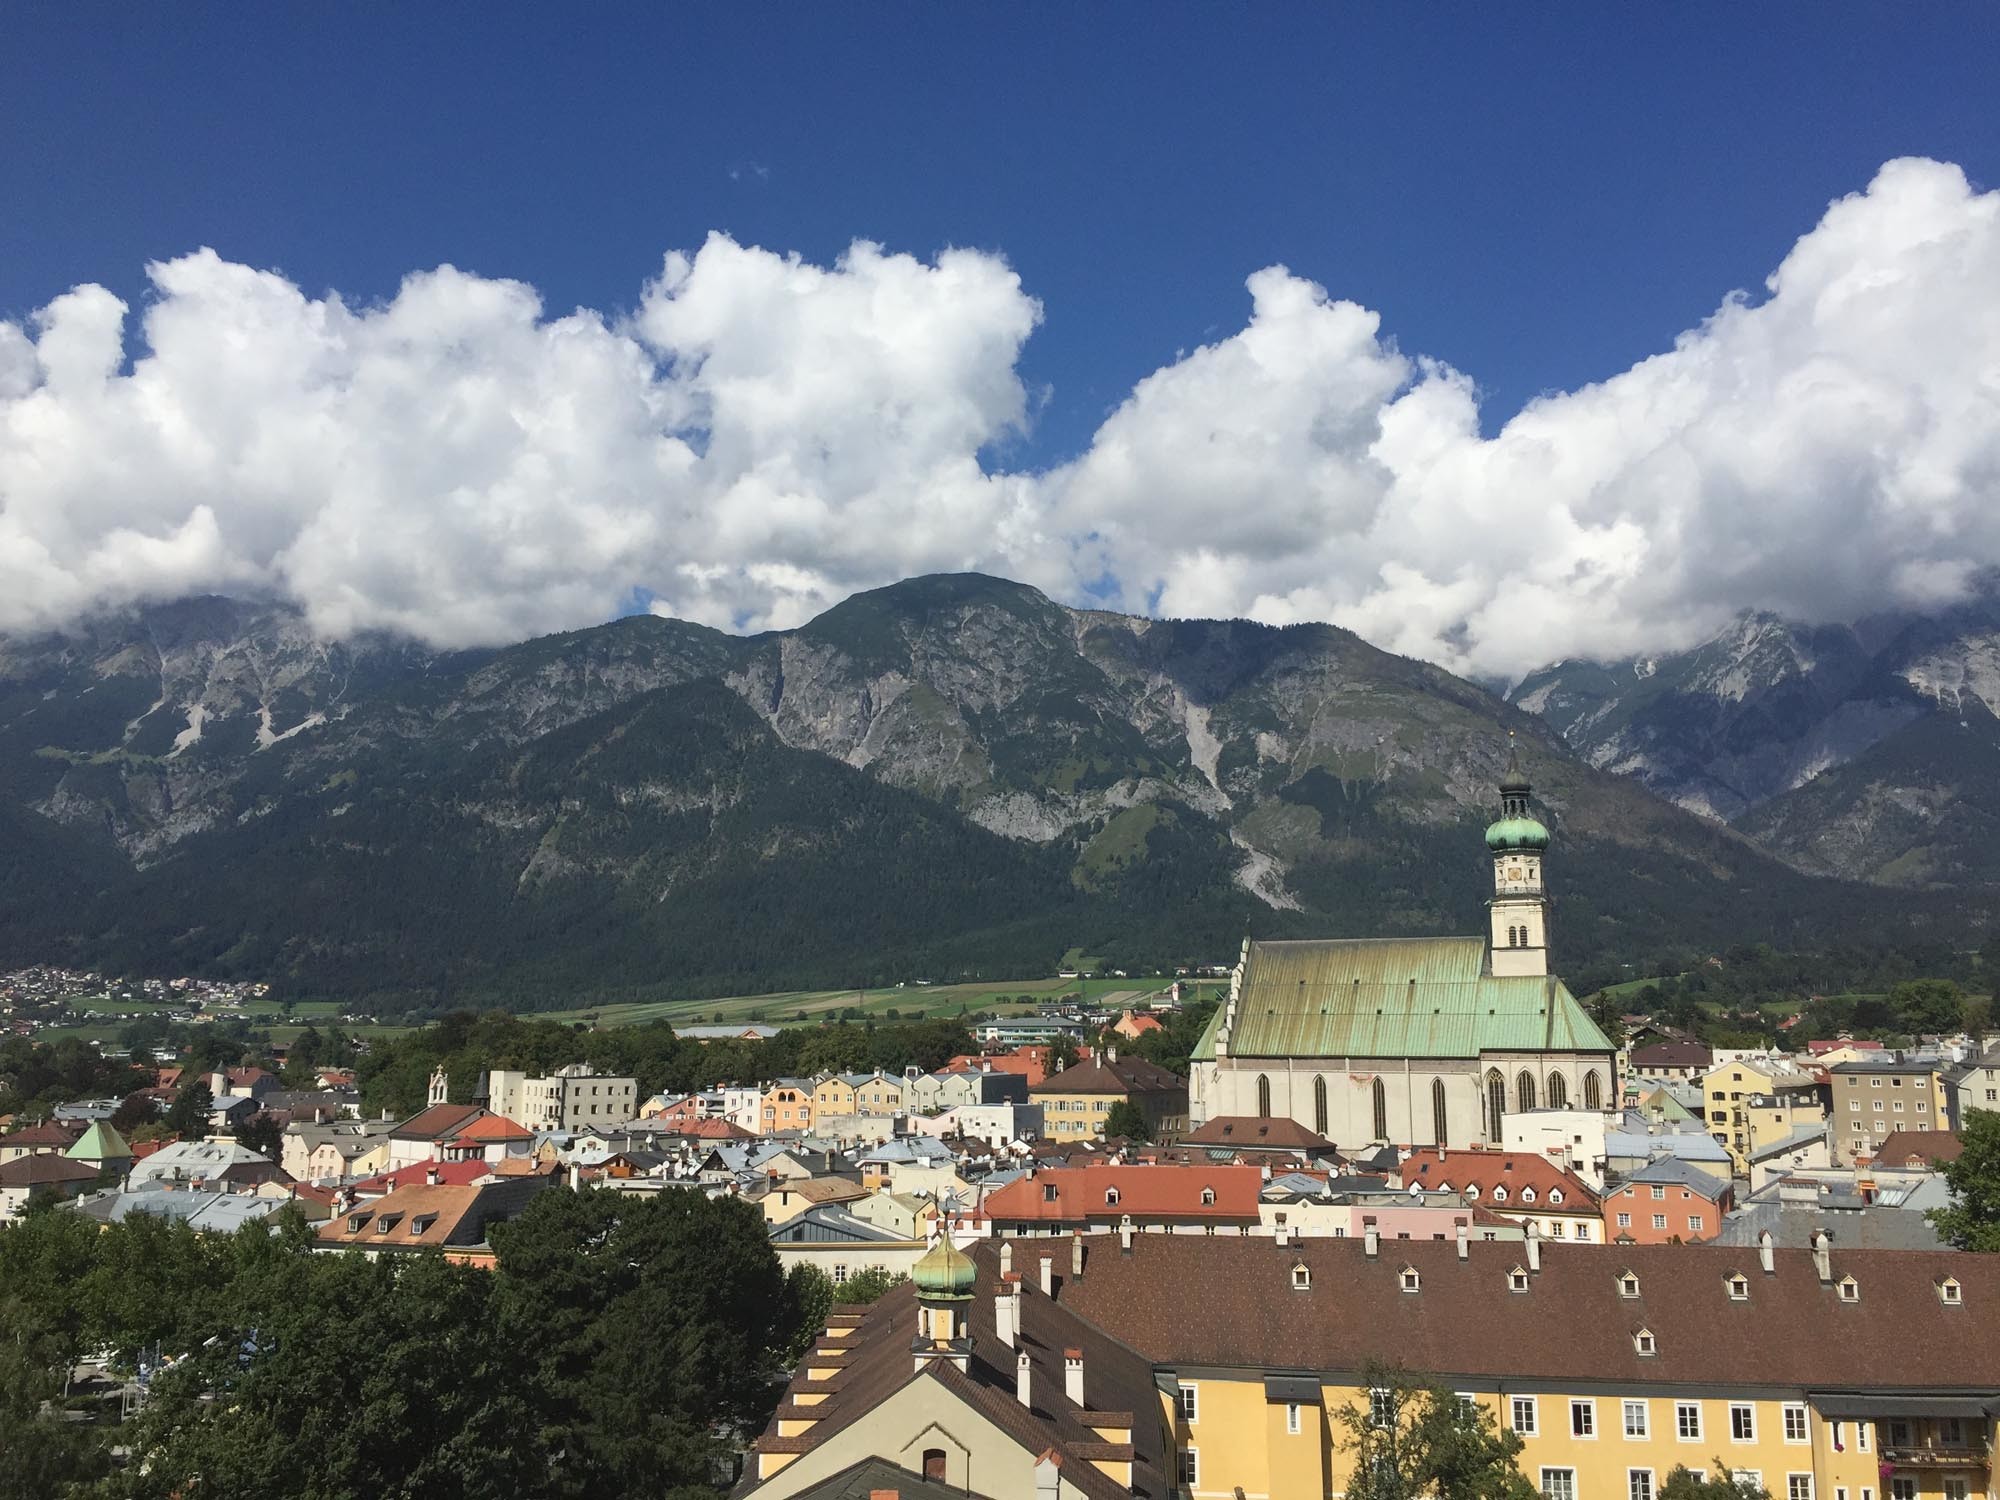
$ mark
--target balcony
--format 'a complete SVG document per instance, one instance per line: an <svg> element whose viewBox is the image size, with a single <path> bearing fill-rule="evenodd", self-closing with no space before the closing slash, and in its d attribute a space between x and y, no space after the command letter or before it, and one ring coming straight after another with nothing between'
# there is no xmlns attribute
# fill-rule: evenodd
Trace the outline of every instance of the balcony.
<svg viewBox="0 0 2000 1500"><path fill-rule="evenodd" d="M1882 1461L1898 1469L1915 1468L1963 1470L1986 1468L1989 1455L1985 1444L1934 1445L1930 1444L1884 1445L1880 1450Z"/></svg>

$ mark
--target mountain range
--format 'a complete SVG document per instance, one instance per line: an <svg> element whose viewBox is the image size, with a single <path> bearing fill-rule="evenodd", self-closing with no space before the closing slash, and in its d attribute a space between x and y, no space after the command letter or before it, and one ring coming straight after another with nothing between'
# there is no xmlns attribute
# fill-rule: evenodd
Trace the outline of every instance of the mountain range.
<svg viewBox="0 0 2000 1500"><path fill-rule="evenodd" d="M1513 737L1553 830L1558 946L1573 966L1753 937L1802 942L1873 919L1950 928L1968 919L1956 850L1936 828L1969 791L1934 779L1946 760L1974 780L1993 754L1994 637L1915 620L1870 646L1867 633L1811 633L1756 617L1728 640L1668 661L1551 667L1504 697L1330 626L1155 620L1063 607L1027 587L979 575L941 575L854 596L798 629L743 637L647 615L505 648L445 653L386 636L323 641L287 606L219 597L179 601L0 646L0 958L273 978L300 992L557 1005L583 994L700 994L1047 971L1072 949L1122 964L1228 960L1242 936L1481 931L1489 865L1480 838Z"/></svg>

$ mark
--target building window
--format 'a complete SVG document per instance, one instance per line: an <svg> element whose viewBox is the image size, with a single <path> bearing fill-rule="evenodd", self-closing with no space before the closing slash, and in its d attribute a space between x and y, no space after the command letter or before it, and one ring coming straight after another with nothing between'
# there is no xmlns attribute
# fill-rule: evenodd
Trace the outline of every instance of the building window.
<svg viewBox="0 0 2000 1500"><path fill-rule="evenodd" d="M1384 1388L1371 1388L1369 1392L1369 1426L1379 1429L1386 1429L1392 1426L1394 1418L1394 1406L1391 1392Z"/></svg>
<svg viewBox="0 0 2000 1500"><path fill-rule="evenodd" d="M1664 1231L1667 1227L1668 1222L1666 1214L1655 1214L1651 1216L1652 1227L1657 1231Z"/></svg>
<svg viewBox="0 0 2000 1500"><path fill-rule="evenodd" d="M1561 1074L1552 1072L1547 1079L1548 1106L1552 1109L1565 1109L1567 1105L1567 1083Z"/></svg>
<svg viewBox="0 0 2000 1500"><path fill-rule="evenodd" d="M1443 1078L1434 1078L1431 1087L1431 1097L1434 1143L1441 1148L1447 1146L1447 1095Z"/></svg>
<svg viewBox="0 0 2000 1500"><path fill-rule="evenodd" d="M1497 1142L1502 1139L1503 1129L1502 1123L1505 1111L1505 1083L1498 1069L1489 1069L1487 1076L1487 1133L1490 1141Z"/></svg>
<svg viewBox="0 0 2000 1500"><path fill-rule="evenodd" d="M1890 1493L1893 1500L1917 1500L1918 1493L1916 1480L1912 1477L1897 1476L1890 1479Z"/></svg>
<svg viewBox="0 0 2000 1500"><path fill-rule="evenodd" d="M1309 1268L1302 1264L1296 1264L1292 1270L1292 1285L1295 1290L1310 1290L1311 1280Z"/></svg>
<svg viewBox="0 0 2000 1500"><path fill-rule="evenodd" d="M1699 1441L1702 1436L1701 1410L1698 1403L1690 1402L1682 1402L1676 1404L1676 1426L1678 1439L1685 1441Z"/></svg>
<svg viewBox="0 0 2000 1500"><path fill-rule="evenodd" d="M1656 1184L1650 1186L1650 1198L1654 1201L1663 1201L1666 1195L1664 1186Z"/></svg>
<svg viewBox="0 0 2000 1500"><path fill-rule="evenodd" d="M1179 1481L1191 1489L1199 1485L1199 1466L1197 1450L1191 1446L1181 1450L1179 1454Z"/></svg>
<svg viewBox="0 0 2000 1500"><path fill-rule="evenodd" d="M1600 1110L1603 1104L1602 1085L1599 1074L1594 1070L1588 1070L1584 1075L1582 1088L1584 1107L1588 1110Z"/></svg>
<svg viewBox="0 0 2000 1500"><path fill-rule="evenodd" d="M1726 1286L1728 1295L1731 1300L1747 1300L1749 1295L1749 1284L1747 1278L1740 1273L1734 1273L1726 1279Z"/></svg>
<svg viewBox="0 0 2000 1500"><path fill-rule="evenodd" d="M1541 1470L1541 1492L1546 1500L1575 1500L1575 1472L1572 1468L1545 1468Z"/></svg>
<svg viewBox="0 0 2000 1500"><path fill-rule="evenodd" d="M1537 1432L1537 1414L1536 1397L1514 1396L1511 1401L1511 1428L1518 1436L1534 1436Z"/></svg>
<svg viewBox="0 0 2000 1500"><path fill-rule="evenodd" d="M1378 1077L1371 1085L1371 1096L1373 1113L1374 1139L1381 1142L1386 1142L1389 1134L1388 1123L1388 1109L1385 1083Z"/></svg>
<svg viewBox="0 0 2000 1500"><path fill-rule="evenodd" d="M1536 1087L1533 1075L1523 1069L1516 1077L1517 1108L1522 1111L1529 1111L1536 1108Z"/></svg>
<svg viewBox="0 0 2000 1500"><path fill-rule="evenodd" d="M1642 1329L1634 1334L1634 1344L1636 1352L1642 1356L1654 1356L1657 1352L1657 1341L1655 1336L1650 1330Z"/></svg>
<svg viewBox="0 0 2000 1500"><path fill-rule="evenodd" d="M1528 1273L1520 1267L1516 1267L1509 1274L1509 1290L1518 1293L1523 1293L1529 1290L1530 1279Z"/></svg>
<svg viewBox="0 0 2000 1500"><path fill-rule="evenodd" d="M1297 1435L1302 1431L1301 1408L1298 1403L1288 1403L1286 1413L1286 1426L1288 1434Z"/></svg>
<svg viewBox="0 0 2000 1500"><path fill-rule="evenodd" d="M1755 1406L1741 1403L1731 1403L1730 1410L1731 1441L1748 1443L1755 1441Z"/></svg>
<svg viewBox="0 0 2000 1500"><path fill-rule="evenodd" d="M1405 1267L1401 1274L1401 1282L1402 1290L1406 1292L1416 1292L1420 1290L1420 1277L1418 1271L1413 1267Z"/></svg>
<svg viewBox="0 0 2000 1500"><path fill-rule="evenodd" d="M848 1267L842 1263L836 1263L832 1270L832 1280L835 1285L843 1285L848 1278Z"/></svg>
<svg viewBox="0 0 2000 1500"><path fill-rule="evenodd" d="M1782 1413L1784 1441L1788 1443L1805 1443L1808 1439L1808 1428L1807 1407L1799 1404L1786 1404Z"/></svg>
<svg viewBox="0 0 2000 1500"><path fill-rule="evenodd" d="M1257 1081L1257 1105L1259 1117L1268 1118L1272 1112L1270 1080L1267 1075L1260 1074Z"/></svg>
<svg viewBox="0 0 2000 1500"><path fill-rule="evenodd" d="M1688 1228L1690 1232L1702 1232L1704 1228L1704 1215L1688 1215Z"/></svg>
<svg viewBox="0 0 2000 1500"><path fill-rule="evenodd" d="M1649 1404L1643 1400L1624 1400L1623 1405L1623 1431L1626 1438L1643 1439L1649 1437Z"/></svg>
<svg viewBox="0 0 2000 1500"><path fill-rule="evenodd" d="M1937 1284L1940 1299L1944 1304L1955 1305L1960 1304L1962 1300L1962 1286L1953 1278L1947 1277Z"/></svg>
<svg viewBox="0 0 2000 1500"><path fill-rule="evenodd" d="M1618 1228L1625 1229L1631 1227L1631 1214L1628 1212L1620 1212L1616 1214L1616 1223Z"/></svg>
<svg viewBox="0 0 2000 1500"><path fill-rule="evenodd" d="M1196 1385L1182 1382L1178 1387L1179 1414L1184 1422L1193 1423L1197 1421L1198 1411Z"/></svg>
<svg viewBox="0 0 2000 1500"><path fill-rule="evenodd" d="M1322 1076L1316 1076L1314 1082L1315 1131L1323 1137L1328 1133L1329 1124L1328 1093L1326 1079Z"/></svg>
<svg viewBox="0 0 2000 1500"><path fill-rule="evenodd" d="M946 1452L940 1449L926 1449L922 1455L922 1469L925 1480L941 1483L947 1481Z"/></svg>
<svg viewBox="0 0 2000 1500"><path fill-rule="evenodd" d="M1654 1478L1653 1471L1649 1469L1630 1469L1628 1473L1628 1500L1654 1500Z"/></svg>
<svg viewBox="0 0 2000 1500"><path fill-rule="evenodd" d="M1843 1302L1851 1303L1859 1301L1859 1289L1858 1282L1851 1276L1843 1278L1838 1284L1837 1289L1839 1299Z"/></svg>
<svg viewBox="0 0 2000 1500"><path fill-rule="evenodd" d="M1205 1187L1201 1191L1200 1200L1203 1206L1215 1205L1216 1200L1216 1193L1212 1187Z"/></svg>
<svg viewBox="0 0 2000 1500"><path fill-rule="evenodd" d="M1585 1399L1571 1401L1571 1420L1572 1436L1578 1438L1592 1438L1596 1437L1595 1424L1595 1408L1594 1401Z"/></svg>

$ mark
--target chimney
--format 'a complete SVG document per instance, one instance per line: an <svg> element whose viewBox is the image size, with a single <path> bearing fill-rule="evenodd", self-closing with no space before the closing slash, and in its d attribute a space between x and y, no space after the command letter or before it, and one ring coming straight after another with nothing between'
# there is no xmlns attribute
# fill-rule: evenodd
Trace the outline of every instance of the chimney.
<svg viewBox="0 0 2000 1500"><path fill-rule="evenodd" d="M568 1178L568 1186L573 1191L579 1191L581 1183L580 1165L572 1161L569 1167Z"/></svg>
<svg viewBox="0 0 2000 1500"><path fill-rule="evenodd" d="M1528 1266L1531 1273L1539 1273L1541 1265L1540 1237L1538 1227L1531 1219L1525 1226L1525 1238Z"/></svg>
<svg viewBox="0 0 2000 1500"><path fill-rule="evenodd" d="M1053 1258L1048 1255L1041 1255L1040 1260L1040 1285L1043 1295L1053 1297Z"/></svg>
<svg viewBox="0 0 2000 1500"><path fill-rule="evenodd" d="M1287 1248L1290 1244L1290 1229L1286 1224L1280 1223L1275 1228L1276 1243L1279 1248Z"/></svg>
<svg viewBox="0 0 2000 1500"><path fill-rule="evenodd" d="M1055 1449L1051 1449L1044 1452L1037 1460L1034 1471L1035 1487L1035 1500L1059 1500L1061 1493L1060 1459Z"/></svg>
<svg viewBox="0 0 2000 1500"><path fill-rule="evenodd" d="M1073 1231L1071 1246L1071 1279L1079 1280L1084 1276L1085 1249L1081 1231Z"/></svg>
<svg viewBox="0 0 2000 1500"><path fill-rule="evenodd" d="M1379 1227L1371 1221L1364 1225L1364 1253L1367 1258L1373 1259L1379 1255Z"/></svg>
<svg viewBox="0 0 2000 1500"><path fill-rule="evenodd" d="M1760 1232L1758 1239L1760 1266L1764 1274L1771 1275L1775 1273L1774 1240L1770 1230Z"/></svg>
<svg viewBox="0 0 2000 1500"><path fill-rule="evenodd" d="M1121 1216L1118 1232L1120 1243L1121 1254L1129 1256L1132 1251L1134 1229L1130 1214Z"/></svg>
<svg viewBox="0 0 2000 1500"><path fill-rule="evenodd" d="M1024 1348L1018 1353L1016 1363L1016 1393L1019 1403L1024 1407L1031 1407L1031 1374L1032 1368L1030 1356Z"/></svg>
<svg viewBox="0 0 2000 1500"><path fill-rule="evenodd" d="M1817 1230L1812 1235L1811 1246L1817 1276L1822 1285L1832 1281L1830 1256L1831 1237L1826 1230Z"/></svg>
<svg viewBox="0 0 2000 1500"><path fill-rule="evenodd" d="M1003 1239L999 1253L999 1267L1003 1277L1012 1271L1013 1249L1013 1244L1011 1240Z"/></svg>
<svg viewBox="0 0 2000 1500"><path fill-rule="evenodd" d="M1070 1402L1080 1409L1085 1406L1084 1389L1083 1356L1080 1348L1071 1347L1064 1350L1065 1375L1065 1393Z"/></svg>
<svg viewBox="0 0 2000 1500"><path fill-rule="evenodd" d="M1003 1281L994 1291L994 1311L997 1336L1004 1346L1013 1347L1015 1343L1014 1317L1017 1311L1010 1287Z"/></svg>
<svg viewBox="0 0 2000 1500"><path fill-rule="evenodd" d="M1462 1261L1469 1260L1469 1227L1461 1221L1456 1227L1457 1257Z"/></svg>
<svg viewBox="0 0 2000 1500"><path fill-rule="evenodd" d="M427 1186L438 1186L441 1180L439 1166L434 1162L426 1171L425 1180Z"/></svg>

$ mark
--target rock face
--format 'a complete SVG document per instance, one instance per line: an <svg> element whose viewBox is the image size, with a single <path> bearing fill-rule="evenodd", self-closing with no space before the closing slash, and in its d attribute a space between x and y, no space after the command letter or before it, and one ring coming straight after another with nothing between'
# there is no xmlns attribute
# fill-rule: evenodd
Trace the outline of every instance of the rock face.
<svg viewBox="0 0 2000 1500"><path fill-rule="evenodd" d="M1677 655L1603 663L1569 661L1532 673L1508 695L1516 706L1542 717L1590 765L1637 780L1678 806L1736 828L1798 869L1890 884L1935 884L2000 876L1979 810L1990 797L1990 726L2000 705L2000 608L1990 596L1932 618L1882 616L1852 626L1804 627L1768 614L1746 614L1711 641Z"/></svg>
<svg viewBox="0 0 2000 1500"><path fill-rule="evenodd" d="M287 609L214 598L161 607L60 637L0 641L0 836L47 877L31 879L0 850L0 878L31 894L0 915L0 950L64 943L99 962L289 971L329 987L569 984L581 964L606 984L844 982L890 963L1032 971L1072 946L1152 957L1225 958L1243 933L1480 931L1486 873L1478 838L1512 734L1518 734L1569 883L1561 920L1574 954L1735 935L1742 921L1798 922L1837 906L1751 847L1656 797L1734 813L1811 779L1801 768L1889 739L1941 701L1973 702L1994 681L1993 649L1928 635L1912 657L1931 686L1882 693L1855 636L1805 636L1763 620L1689 667L1551 668L1508 705L1488 691L1329 627L1148 620L1060 607L1032 589L973 574L922 578L850 599L800 629L746 639L643 616L501 650L440 654L397 639L321 642ZM1794 862L1826 870L1829 856L1793 851Z"/></svg>

